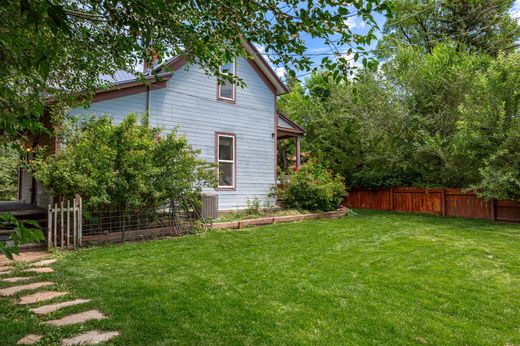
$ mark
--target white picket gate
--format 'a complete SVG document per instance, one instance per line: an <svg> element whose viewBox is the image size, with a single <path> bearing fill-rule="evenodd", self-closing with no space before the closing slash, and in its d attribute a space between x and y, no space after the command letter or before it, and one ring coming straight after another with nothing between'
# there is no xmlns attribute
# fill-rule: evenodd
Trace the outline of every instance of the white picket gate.
<svg viewBox="0 0 520 346"><path fill-rule="evenodd" d="M55 204L48 207L48 225L47 229L48 233L48 248L75 248L82 245L82 198L78 196L72 200L63 201Z"/></svg>

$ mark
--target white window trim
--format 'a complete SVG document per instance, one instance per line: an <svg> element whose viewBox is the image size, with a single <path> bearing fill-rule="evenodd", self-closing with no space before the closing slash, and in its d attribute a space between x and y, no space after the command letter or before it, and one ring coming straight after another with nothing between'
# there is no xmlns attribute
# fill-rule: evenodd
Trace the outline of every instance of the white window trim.
<svg viewBox="0 0 520 346"><path fill-rule="evenodd" d="M225 97L221 96L221 85L217 79L217 99L220 100L228 102L236 102L236 83L232 83L232 98ZM236 74L237 69L236 60L234 60L233 63L233 76L236 77L237 73ZM222 66L220 66L218 71L222 72Z"/></svg>
<svg viewBox="0 0 520 346"><path fill-rule="evenodd" d="M216 132L216 155L217 171L218 185L218 189L223 190L232 190L236 189L236 137L234 134L226 133L222 133ZM220 139L221 137L232 138L232 150L233 160L221 160L219 156ZM220 163L232 163L232 185L220 185Z"/></svg>

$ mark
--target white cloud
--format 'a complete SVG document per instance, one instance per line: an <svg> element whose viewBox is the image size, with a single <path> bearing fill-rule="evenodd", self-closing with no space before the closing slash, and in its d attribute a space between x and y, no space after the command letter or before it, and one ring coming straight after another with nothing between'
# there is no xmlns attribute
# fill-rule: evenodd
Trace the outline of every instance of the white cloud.
<svg viewBox="0 0 520 346"><path fill-rule="evenodd" d="M356 28L361 29L365 29L367 25L366 24L362 19L355 17L349 17L348 19L344 21L347 26L352 30Z"/></svg>
<svg viewBox="0 0 520 346"><path fill-rule="evenodd" d="M357 23L355 19L353 17L349 17L348 19L343 22L351 29L351 30L357 27Z"/></svg>
<svg viewBox="0 0 520 346"><path fill-rule="evenodd" d="M286 69L283 67L278 67L277 69L276 67L276 72L277 76L281 78L285 76L286 72Z"/></svg>

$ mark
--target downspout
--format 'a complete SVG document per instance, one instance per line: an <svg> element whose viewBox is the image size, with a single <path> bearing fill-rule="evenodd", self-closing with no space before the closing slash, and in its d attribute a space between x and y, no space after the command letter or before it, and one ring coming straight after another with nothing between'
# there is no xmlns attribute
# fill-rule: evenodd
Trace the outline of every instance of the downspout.
<svg viewBox="0 0 520 346"><path fill-rule="evenodd" d="M151 107L151 84L147 86L147 90L146 105L146 110L148 118L150 117Z"/></svg>

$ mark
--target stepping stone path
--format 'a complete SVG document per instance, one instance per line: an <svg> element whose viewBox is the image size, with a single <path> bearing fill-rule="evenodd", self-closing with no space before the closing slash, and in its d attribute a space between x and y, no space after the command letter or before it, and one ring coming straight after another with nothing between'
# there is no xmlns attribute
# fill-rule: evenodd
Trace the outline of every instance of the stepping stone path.
<svg viewBox="0 0 520 346"><path fill-rule="evenodd" d="M86 333L77 336L72 338L62 340L62 345L66 346L77 345L98 344L96 343L106 342L115 337L119 335L119 332L104 332L96 330L93 330Z"/></svg>
<svg viewBox="0 0 520 346"><path fill-rule="evenodd" d="M21 339L16 343L19 345L31 345L36 343L43 337L40 335L30 334Z"/></svg>
<svg viewBox="0 0 520 346"><path fill-rule="evenodd" d="M44 291L25 296L20 298L20 300L18 304L23 305L32 304L52 299L68 294L68 292L50 291Z"/></svg>
<svg viewBox="0 0 520 346"><path fill-rule="evenodd" d="M33 279L37 276L20 276L16 277L3 277L0 282L15 284L11 286L0 288L0 296L13 296L20 292L34 290L53 285L55 283L49 281L45 281L26 284L16 284L19 282ZM116 331L108 331L93 330L68 338L62 340L62 345L66 346L71 345L85 345L96 344L109 341L120 334ZM42 322L48 325L58 327L84 323L88 321L105 319L107 317L103 313L97 310L89 310L83 312L71 314L65 316L58 319ZM56 262L56 259L45 259L45 254L41 253L25 253L17 256L16 260L28 262L37 260L37 262L27 264L29 267L22 272L38 273L51 273L55 270L47 266ZM18 300L17 304L22 305L28 305L43 302L67 295L70 292L56 291L40 291L23 296ZM90 302L90 299L75 299L67 301L48 304L30 309L34 314L42 316L68 307L84 304ZM0 276L12 274L15 269L11 266L11 262L4 258L0 257ZM22 345L31 345L37 343L41 340L42 336L34 334L28 334L16 343Z"/></svg>
<svg viewBox="0 0 520 346"><path fill-rule="evenodd" d="M25 285L8 287L9 288L0 289L0 296L10 296L14 295L19 292L27 290L32 290L37 289L43 287L49 286L55 284L52 282L46 281L44 282L39 282Z"/></svg>
<svg viewBox="0 0 520 346"><path fill-rule="evenodd" d="M57 326L65 326L75 324L83 323L92 320L100 320L106 318L100 311L96 310L91 310L79 313L66 316L62 318L54 320L46 321L45 324Z"/></svg>
<svg viewBox="0 0 520 346"><path fill-rule="evenodd" d="M15 283L16 282L29 280L35 278L32 276L28 276L26 277L17 277L5 278L0 281L11 283Z"/></svg>
<svg viewBox="0 0 520 346"><path fill-rule="evenodd" d="M30 267L43 267L54 263L58 260L54 259L48 259L44 260L30 264Z"/></svg>
<svg viewBox="0 0 520 346"><path fill-rule="evenodd" d="M42 315L50 313L61 309L66 307L73 306L90 302L90 299L77 299L75 300L58 303L46 305L36 308L31 309L32 312L36 314Z"/></svg>
<svg viewBox="0 0 520 346"><path fill-rule="evenodd" d="M24 272L41 273L51 273L55 271L52 268L48 267L38 267L36 268L29 268L22 271Z"/></svg>

